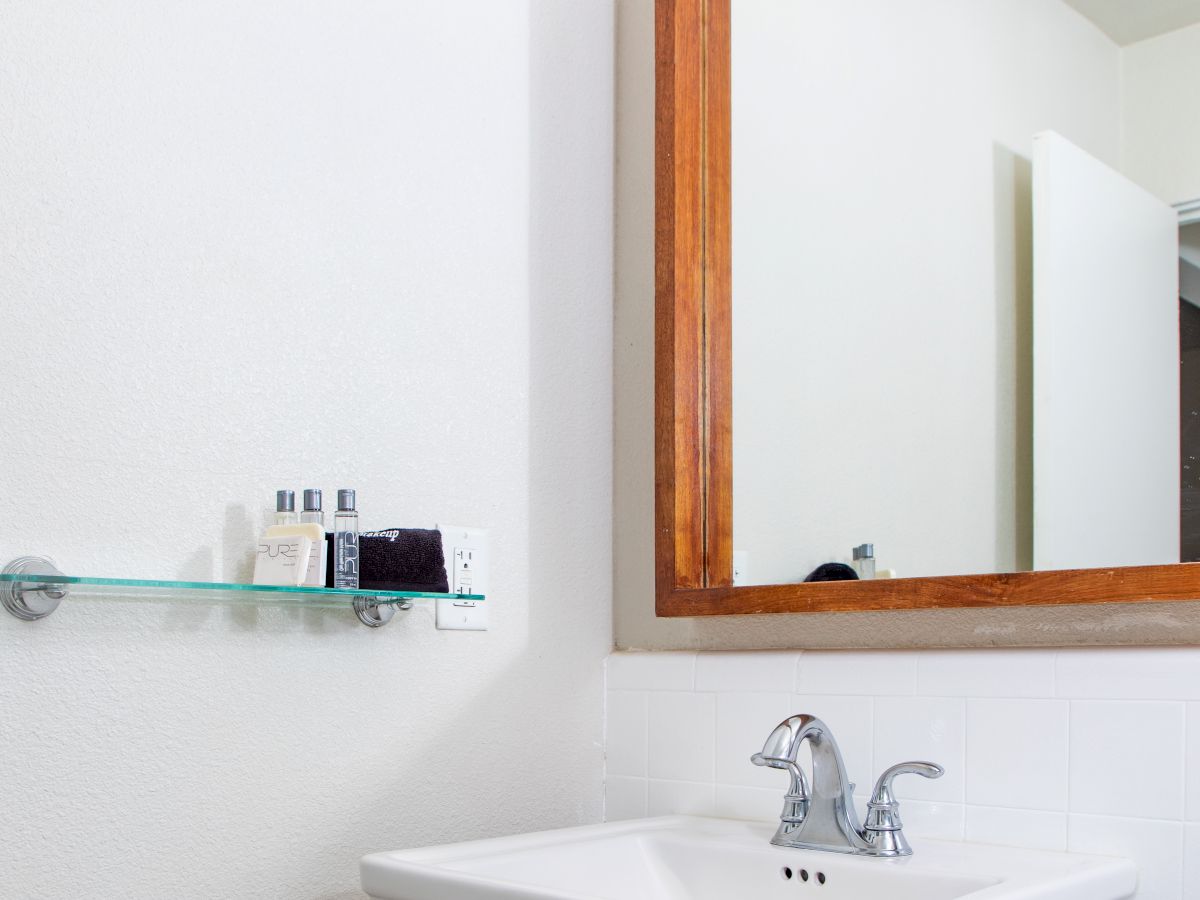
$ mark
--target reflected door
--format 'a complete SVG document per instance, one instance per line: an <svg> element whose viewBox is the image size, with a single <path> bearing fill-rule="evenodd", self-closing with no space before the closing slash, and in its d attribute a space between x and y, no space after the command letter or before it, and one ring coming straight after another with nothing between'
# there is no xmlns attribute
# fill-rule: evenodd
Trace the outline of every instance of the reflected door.
<svg viewBox="0 0 1200 900"><path fill-rule="evenodd" d="M1179 563L1180 529L1180 370L1177 213L1170 207L1057 134L1048 131L1035 137L1033 158L1034 224L1034 564L1038 570Z"/></svg>

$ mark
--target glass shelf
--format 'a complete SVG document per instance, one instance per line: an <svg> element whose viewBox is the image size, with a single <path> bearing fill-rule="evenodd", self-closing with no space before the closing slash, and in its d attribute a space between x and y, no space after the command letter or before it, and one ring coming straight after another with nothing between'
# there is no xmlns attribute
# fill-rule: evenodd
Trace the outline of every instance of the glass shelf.
<svg viewBox="0 0 1200 900"><path fill-rule="evenodd" d="M80 577L55 574L35 574L25 572L18 574L0 574L0 584L10 583L21 585L27 590L44 587L62 586L75 598L103 597L107 598L172 602L193 602L283 605L330 609L352 609L356 600L373 602L378 605L395 605L406 606L414 602L449 599L467 602L484 600L484 595L435 593L365 589L351 590L324 588L138 579Z"/></svg>
<svg viewBox="0 0 1200 900"><path fill-rule="evenodd" d="M418 601L451 600L465 603L484 601L483 595L361 589L353 590L307 587L67 576L63 574L45 557L25 556L12 561L0 571L0 604L17 618L33 622L51 615L64 597L107 598L122 600L306 607L312 609L351 609L363 624L377 628L391 620L397 609L408 609Z"/></svg>

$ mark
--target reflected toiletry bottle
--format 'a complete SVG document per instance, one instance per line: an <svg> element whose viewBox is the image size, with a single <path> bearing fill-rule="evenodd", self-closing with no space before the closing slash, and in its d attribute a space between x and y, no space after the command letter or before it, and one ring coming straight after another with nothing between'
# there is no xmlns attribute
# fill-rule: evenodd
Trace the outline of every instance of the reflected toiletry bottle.
<svg viewBox="0 0 1200 900"><path fill-rule="evenodd" d="M279 490L276 495L276 509L273 525L290 525L298 522L295 510L295 495L293 490Z"/></svg>
<svg viewBox="0 0 1200 900"><path fill-rule="evenodd" d="M859 579L866 580L875 578L875 562L873 544L865 543L853 548L852 554L853 558L852 566L858 575Z"/></svg>
<svg viewBox="0 0 1200 900"><path fill-rule="evenodd" d="M338 507L334 517L334 587L341 589L357 589L359 584L358 559L358 514L355 509L355 490L341 488L338 492Z"/></svg>

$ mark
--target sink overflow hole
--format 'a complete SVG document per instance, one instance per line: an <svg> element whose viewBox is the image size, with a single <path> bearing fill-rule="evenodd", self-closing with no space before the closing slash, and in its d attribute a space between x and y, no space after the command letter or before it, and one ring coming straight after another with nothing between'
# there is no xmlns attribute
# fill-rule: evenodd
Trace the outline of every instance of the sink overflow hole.
<svg viewBox="0 0 1200 900"><path fill-rule="evenodd" d="M810 872L806 869L801 869L793 871L791 867L785 866L780 869L780 876L786 881L792 880L794 875L802 882L809 883L810 877ZM823 885L826 883L826 875L822 872L816 872L812 876L818 884Z"/></svg>

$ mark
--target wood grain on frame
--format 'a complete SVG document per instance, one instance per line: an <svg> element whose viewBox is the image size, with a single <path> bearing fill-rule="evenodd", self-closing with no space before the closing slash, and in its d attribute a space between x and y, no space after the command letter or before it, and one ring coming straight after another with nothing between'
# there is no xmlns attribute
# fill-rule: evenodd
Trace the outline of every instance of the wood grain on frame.
<svg viewBox="0 0 1200 900"><path fill-rule="evenodd" d="M704 239L704 371L705 395L704 438L706 466L704 488L705 585L709 587L731 586L733 569L732 352L731 71L730 22L730 0L707 0L705 58Z"/></svg>
<svg viewBox="0 0 1200 900"><path fill-rule="evenodd" d="M695 616L1181 601L1200 599L1200 564L1192 564L823 583L732 587L732 458L730 36L729 0L656 0L656 53L655 490L656 613L660 616Z"/></svg>
<svg viewBox="0 0 1200 900"><path fill-rule="evenodd" d="M703 74L704 0L656 0L655 293L655 389L656 577L659 596L678 587L704 586L703 505L704 498L702 350L704 345L703 322Z"/></svg>

